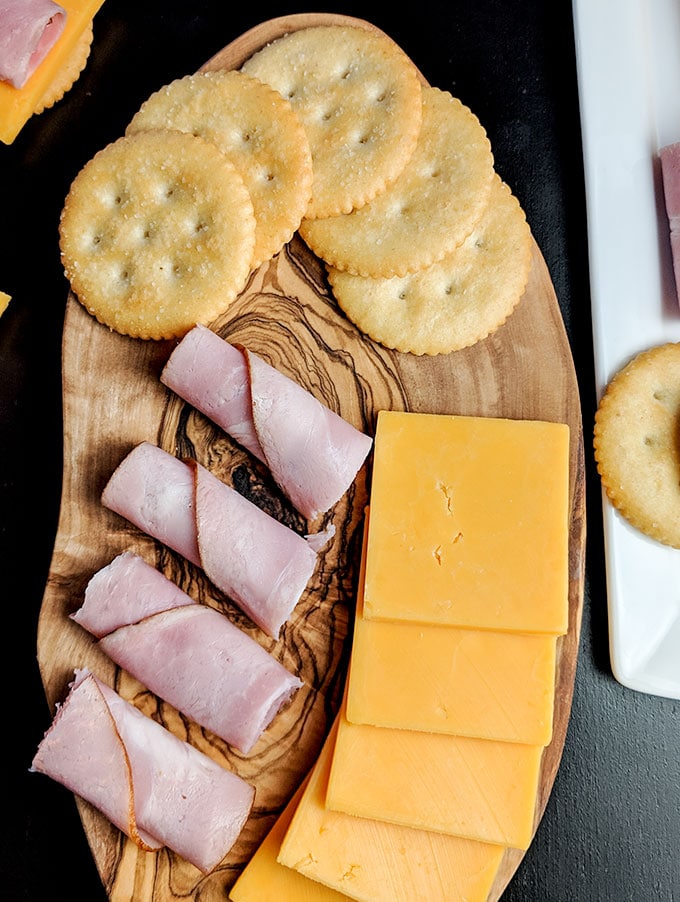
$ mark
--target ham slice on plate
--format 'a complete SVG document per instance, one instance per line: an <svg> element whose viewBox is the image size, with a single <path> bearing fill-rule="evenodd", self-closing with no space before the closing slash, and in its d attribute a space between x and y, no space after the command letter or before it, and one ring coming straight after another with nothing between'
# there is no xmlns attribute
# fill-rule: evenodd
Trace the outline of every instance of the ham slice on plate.
<svg viewBox="0 0 680 902"><path fill-rule="evenodd" d="M102 503L148 534L201 567L213 584L232 599L267 634L276 639L300 598L316 566L317 552L309 541L259 508L196 461L179 459L149 442L142 442L133 449L114 471L102 493Z"/></svg>
<svg viewBox="0 0 680 902"><path fill-rule="evenodd" d="M129 552L124 552L94 575L87 586L82 607L71 616L99 639L99 646L113 661L178 710L246 755L281 708L302 685L302 681L292 674L265 649L218 611L196 601L143 559Z"/></svg>
<svg viewBox="0 0 680 902"><path fill-rule="evenodd" d="M66 11L51 0L0 0L0 80L7 82L17 88L21 88L43 61L60 36L66 23Z"/></svg>
<svg viewBox="0 0 680 902"><path fill-rule="evenodd" d="M665 206L669 230L669 236L677 298L680 302L680 142L676 142L660 148L659 155L661 167Z"/></svg>
<svg viewBox="0 0 680 902"><path fill-rule="evenodd" d="M329 510L347 491L371 450L373 440L326 406L301 386L248 350L229 343L205 326L197 325L176 345L161 374L161 381L182 398L204 414L267 466L276 482L299 512L310 520Z"/></svg>
<svg viewBox="0 0 680 902"><path fill-rule="evenodd" d="M236 842L252 809L255 791L245 780L222 767L199 750L180 739L125 700L88 670L77 670L68 694L39 745L30 769L52 778L91 804L141 847L147 850L156 850L166 846L206 873L214 869Z"/></svg>

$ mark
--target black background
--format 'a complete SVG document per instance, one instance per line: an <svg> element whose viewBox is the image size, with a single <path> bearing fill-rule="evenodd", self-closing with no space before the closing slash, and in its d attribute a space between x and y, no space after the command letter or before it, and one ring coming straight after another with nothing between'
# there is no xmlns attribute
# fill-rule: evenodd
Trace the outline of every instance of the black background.
<svg viewBox="0 0 680 902"><path fill-rule="evenodd" d="M651 902L680 899L680 744L677 701L634 693L614 681L609 664L600 488L590 448L595 404L583 172L571 5L567 2L468 0L401 5L369 3L336 5L229 4L216 0L106 0L94 22L94 41L88 66L73 89L54 108L31 120L11 146L0 145L0 288L14 297L0 321L0 552L4 776L0 880L0 896L9 900L65 899L92 902L106 899L70 793L27 768L51 719L36 664L36 627L57 524L61 488L62 442L60 364L61 331L68 288L59 261L57 227L62 203L73 177L98 149L120 136L142 101L162 84L194 70L243 31L270 17L305 11L342 13L370 20L399 42L432 85L451 91L474 111L489 133L497 170L521 201L550 271L568 332L580 385L586 446L588 535L584 616L572 714L561 766L539 832L505 895L504 902Z"/></svg>

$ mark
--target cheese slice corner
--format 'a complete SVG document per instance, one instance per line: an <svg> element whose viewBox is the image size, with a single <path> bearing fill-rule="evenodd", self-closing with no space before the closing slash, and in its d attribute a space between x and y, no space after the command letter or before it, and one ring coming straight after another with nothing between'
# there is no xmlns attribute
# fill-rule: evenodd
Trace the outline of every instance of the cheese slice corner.
<svg viewBox="0 0 680 902"><path fill-rule="evenodd" d="M6 82L0 80L0 140L6 144L11 144L35 111L53 80L58 76L62 67L75 47L79 39L102 5L105 0L59 0L59 4L66 12L66 22L61 35L43 61L22 88L18 89Z"/></svg>
<svg viewBox="0 0 680 902"><path fill-rule="evenodd" d="M457 837L417 830L384 821L354 817L331 810L326 803L326 794L337 731L336 721L280 845L278 862L350 898L367 902L449 902L454 899L464 899L468 902L486 902L505 852L502 846L471 841Z"/></svg>

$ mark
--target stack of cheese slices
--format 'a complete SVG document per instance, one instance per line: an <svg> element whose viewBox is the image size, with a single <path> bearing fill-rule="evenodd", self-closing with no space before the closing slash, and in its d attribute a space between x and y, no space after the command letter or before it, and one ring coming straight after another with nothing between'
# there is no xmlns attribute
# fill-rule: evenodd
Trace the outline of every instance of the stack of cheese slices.
<svg viewBox="0 0 680 902"><path fill-rule="evenodd" d="M316 766L232 889L233 902L250 902L275 889L277 900L334 899L485 902L507 849L527 850L536 829L538 792L543 752L552 735L557 643L568 627L568 425L551 422L384 411L379 414L371 494L358 592L354 637L344 703Z"/></svg>

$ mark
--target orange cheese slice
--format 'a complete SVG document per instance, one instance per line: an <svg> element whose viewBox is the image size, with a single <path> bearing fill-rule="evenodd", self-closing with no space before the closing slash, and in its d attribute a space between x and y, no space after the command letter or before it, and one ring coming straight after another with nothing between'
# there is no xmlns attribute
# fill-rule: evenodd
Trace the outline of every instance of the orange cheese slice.
<svg viewBox="0 0 680 902"><path fill-rule="evenodd" d="M231 889L229 895L230 902L340 902L348 897L323 884L279 863L277 859L282 841L295 812L299 805L309 778L302 783L255 852Z"/></svg>
<svg viewBox="0 0 680 902"><path fill-rule="evenodd" d="M501 847L437 833L430 833L381 821L353 817L330 810L324 802L336 733L335 726L331 731L286 831L278 853L278 863L353 899L375 902L448 902L458 899L468 902L486 902L505 850ZM247 897L233 896L234 902L301 902L306 896L288 894L289 884L277 873L275 887L278 892ZM326 896L312 896L308 898L326 900Z"/></svg>
<svg viewBox="0 0 680 902"><path fill-rule="evenodd" d="M0 140L6 144L11 144L41 102L52 81L59 73L82 34L88 26L103 3L103 0L58 0L59 4L66 12L66 23L61 35L45 59L22 88L18 89L8 83L0 81Z"/></svg>
<svg viewBox="0 0 680 902"><path fill-rule="evenodd" d="M369 621L358 615L356 619L349 680L347 716L352 723L436 732L513 742L547 745L552 737L556 650L557 637L488 632L450 627Z"/></svg>
<svg viewBox="0 0 680 902"><path fill-rule="evenodd" d="M364 597L364 616L368 619L404 621L506 631L562 635L568 628L568 571L569 427L565 424L539 421L382 411L378 415L370 504L371 512Z"/></svg>
<svg viewBox="0 0 680 902"><path fill-rule="evenodd" d="M508 633L365 619L363 615L363 590L366 563L367 527L365 527L357 594L357 601L347 698L347 717L350 722L385 727L447 733L489 739L547 745L552 737L557 637Z"/></svg>
<svg viewBox="0 0 680 902"><path fill-rule="evenodd" d="M347 720L345 710L341 709L326 799L328 809L359 817L378 819L422 830L436 831L483 842L494 843L526 850L532 840L542 752L541 746L353 724Z"/></svg>

